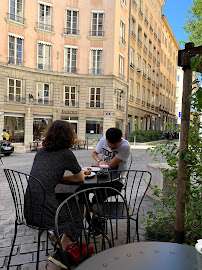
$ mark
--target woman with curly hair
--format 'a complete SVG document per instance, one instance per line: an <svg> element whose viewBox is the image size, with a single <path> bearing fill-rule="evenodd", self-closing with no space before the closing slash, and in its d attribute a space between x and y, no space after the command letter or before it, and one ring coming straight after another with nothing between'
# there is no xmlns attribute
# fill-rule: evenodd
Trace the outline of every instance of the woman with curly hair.
<svg viewBox="0 0 202 270"><path fill-rule="evenodd" d="M69 122L60 120L56 120L51 124L46 133L42 142L42 147L38 150L34 160L30 174L40 180L45 189L46 199L41 227L55 228L55 214L60 202L57 198L55 192L55 188L58 183L62 181L80 182L84 182L84 174L74 154L70 149L73 145L75 137L75 132L72 125ZM43 197L40 197L40 193L38 192L37 188L30 178L29 181L29 188L26 192L25 197L25 216L27 223L32 222L33 225L39 225L40 221L40 211L43 201ZM60 234L64 234L61 241L64 251L70 241L76 241L80 234L82 229L82 225L80 221L79 214L76 210L74 212L74 205L72 202L72 208L75 220L77 226L73 226L69 217L69 213L67 209L63 209L62 217L63 217L59 225ZM51 256L48 259L57 265L65 269L67 269L62 260L62 257L59 249L56 249L55 253ZM65 170L71 171L73 175L64 176ZM32 208L39 210L39 211L34 211L34 217L31 211ZM31 191L32 197L32 201L30 198L29 190ZM35 198L33 198L33 194L35 194ZM62 222L63 219L66 222Z"/></svg>

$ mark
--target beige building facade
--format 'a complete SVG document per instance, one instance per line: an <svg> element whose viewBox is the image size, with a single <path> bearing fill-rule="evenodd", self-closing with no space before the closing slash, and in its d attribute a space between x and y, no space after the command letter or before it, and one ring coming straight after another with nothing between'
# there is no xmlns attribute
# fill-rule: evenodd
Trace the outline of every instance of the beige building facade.
<svg viewBox="0 0 202 270"><path fill-rule="evenodd" d="M130 54L130 71L128 105L128 134L135 129L143 129L147 130L152 129L167 131L166 121L175 124L175 105L177 58L177 52L180 48L166 18L162 13L162 8L165 4L165 0L148 1L150 0L132 1L131 12L131 31Z"/></svg>
<svg viewBox="0 0 202 270"><path fill-rule="evenodd" d="M122 0L118 1L114 0L91 1L51 0L44 1L38 0L8 0L1 5L0 14L0 29L2 33L2 38L0 42L0 129L6 128L12 141L24 143L26 147L31 141L39 139L47 125L57 119L69 120L74 125L79 139L100 139L108 128L114 126L121 128L124 135L127 121L129 123L128 133L136 128L153 129L159 129L157 120L161 118L159 111L159 102L160 83L156 73L161 67L160 57L161 49L161 37L163 21L162 10L163 1L134 1ZM155 78L149 77L148 64L155 73ZM173 36L173 51L177 51L178 47ZM154 18L150 28L150 14ZM130 32L129 29L129 17L131 17ZM143 39L147 34L147 43ZM147 89L151 95L147 97ZM165 30L170 26L165 24ZM170 77L165 70L165 76ZM172 117L171 109L168 115ZM139 83L139 92L136 91ZM156 8L155 2L159 2ZM173 83L174 90L176 85Z"/></svg>

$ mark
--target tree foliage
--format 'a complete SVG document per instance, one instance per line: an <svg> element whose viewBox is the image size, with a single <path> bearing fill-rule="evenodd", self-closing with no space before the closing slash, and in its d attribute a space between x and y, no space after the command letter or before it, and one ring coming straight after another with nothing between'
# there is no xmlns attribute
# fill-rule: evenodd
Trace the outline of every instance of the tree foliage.
<svg viewBox="0 0 202 270"><path fill-rule="evenodd" d="M193 0L193 5L188 9L185 22L185 26L183 26L183 29L189 34L188 39L189 41L194 43L196 47L197 46L201 46L202 44L202 0Z"/></svg>

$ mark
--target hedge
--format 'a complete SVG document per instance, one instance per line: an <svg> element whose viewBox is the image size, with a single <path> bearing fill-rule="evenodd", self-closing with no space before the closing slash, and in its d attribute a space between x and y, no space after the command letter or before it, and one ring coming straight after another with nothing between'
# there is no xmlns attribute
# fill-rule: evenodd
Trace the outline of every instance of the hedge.
<svg viewBox="0 0 202 270"><path fill-rule="evenodd" d="M159 130L136 130L138 131L134 131L130 134L129 139L129 141L132 142L134 141L134 136L136 136L136 142L143 142L156 141L162 139L163 133L163 131Z"/></svg>

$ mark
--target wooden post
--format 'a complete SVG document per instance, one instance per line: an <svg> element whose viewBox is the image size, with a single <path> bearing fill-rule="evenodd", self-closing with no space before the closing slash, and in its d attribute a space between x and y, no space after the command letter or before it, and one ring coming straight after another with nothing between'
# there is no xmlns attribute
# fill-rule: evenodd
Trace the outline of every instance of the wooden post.
<svg viewBox="0 0 202 270"><path fill-rule="evenodd" d="M185 196L187 184L189 181L189 175L187 175L186 162L184 159L184 155L185 155L188 149L189 137L190 113L190 106L189 97L191 93L192 85L192 73L191 69L190 64L191 57L195 56L197 53L201 53L202 46L195 48L193 43L185 43L185 50L178 51L178 65L183 67L184 73L183 90L182 103L181 122L180 141L179 150L178 173L178 180L177 193L176 208L175 231L175 237L174 241L178 243L184 243L184 231L185 209Z"/></svg>

